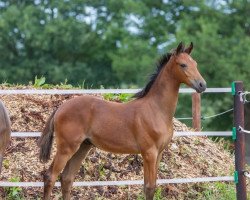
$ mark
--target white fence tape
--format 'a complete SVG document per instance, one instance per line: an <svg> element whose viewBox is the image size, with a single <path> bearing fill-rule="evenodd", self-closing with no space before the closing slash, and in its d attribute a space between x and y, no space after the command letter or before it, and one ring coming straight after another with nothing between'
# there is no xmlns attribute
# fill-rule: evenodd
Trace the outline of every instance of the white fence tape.
<svg viewBox="0 0 250 200"><path fill-rule="evenodd" d="M40 137L41 136L41 132L12 132L11 135L13 137L20 137L18 138L27 137Z"/></svg>
<svg viewBox="0 0 250 200"><path fill-rule="evenodd" d="M212 177L192 178L187 178L167 179L161 179L157 180L157 184L168 184L187 183L206 182L225 181L234 181L234 177L230 176L224 176L222 177ZM73 186L78 187L84 187L89 186L87 187L94 186L115 186L134 185L141 185L143 184L143 180L128 180L126 181L99 181L79 182L75 182L74 181ZM0 181L0 187L43 187L45 183L41 182L4 182ZM55 186L59 187L61 186L60 182L55 182Z"/></svg>
<svg viewBox="0 0 250 200"><path fill-rule="evenodd" d="M112 94L124 93L133 94L141 90L139 89L85 89L69 89L65 90L61 89L20 89L16 90L0 90L0 95L4 95L23 94L43 94L53 95L58 94L62 95L69 94L99 94L114 93ZM227 93L231 92L231 88L207 88L205 92L206 93ZM180 88L179 93L193 93L196 91L195 90L188 88Z"/></svg>
<svg viewBox="0 0 250 200"><path fill-rule="evenodd" d="M174 133L174 137L187 136L232 136L232 132L230 131L216 131L212 132L176 132ZM39 137L41 136L41 132L12 132L11 135L13 137L20 137L18 138L27 137Z"/></svg>
<svg viewBox="0 0 250 200"><path fill-rule="evenodd" d="M204 131L205 132L176 132L174 133L174 137L187 136L222 136L226 137L228 136L232 136L232 131L212 131L208 132Z"/></svg>

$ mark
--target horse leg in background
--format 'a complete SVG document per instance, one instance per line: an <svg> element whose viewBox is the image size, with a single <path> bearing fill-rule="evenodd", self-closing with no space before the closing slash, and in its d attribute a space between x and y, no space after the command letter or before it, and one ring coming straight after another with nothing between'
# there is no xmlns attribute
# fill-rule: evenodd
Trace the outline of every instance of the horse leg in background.
<svg viewBox="0 0 250 200"><path fill-rule="evenodd" d="M57 151L54 159L53 162L50 167L46 173L44 177L44 195L43 199L45 200L49 200L53 187L58 176L65 166L68 161L75 153L78 149L79 149L80 145L75 145L74 147L66 142L60 142L60 145L57 146Z"/></svg>
<svg viewBox="0 0 250 200"><path fill-rule="evenodd" d="M163 150L158 154L157 160L156 169L157 172L158 170L158 169L160 162L162 158Z"/></svg>
<svg viewBox="0 0 250 200"><path fill-rule="evenodd" d="M62 195L64 200L70 200L70 192L75 176L79 169L83 160L84 160L87 155L89 151L93 146L92 144L86 141L84 141L78 150L67 163L66 166L63 171L61 177Z"/></svg>
<svg viewBox="0 0 250 200"><path fill-rule="evenodd" d="M9 116L7 111L5 107L1 101L0 102L0 174L1 174L3 158L5 150L9 144L11 132L11 125Z"/></svg>
<svg viewBox="0 0 250 200"><path fill-rule="evenodd" d="M153 200L155 190L156 186L157 170L157 163L158 153L156 150L152 150L145 153L142 153L144 169L144 191L146 199L147 200Z"/></svg>
<svg viewBox="0 0 250 200"><path fill-rule="evenodd" d="M3 158L5 151L5 150L9 144L10 138L10 132L11 134L10 128L6 129L1 129L0 134L0 173L1 175L2 168Z"/></svg>

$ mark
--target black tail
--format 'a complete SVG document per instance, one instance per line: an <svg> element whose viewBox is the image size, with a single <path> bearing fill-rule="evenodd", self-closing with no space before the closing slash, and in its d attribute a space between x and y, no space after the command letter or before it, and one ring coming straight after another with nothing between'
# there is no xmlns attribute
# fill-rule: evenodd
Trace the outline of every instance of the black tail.
<svg viewBox="0 0 250 200"><path fill-rule="evenodd" d="M56 112L56 109L50 116L48 120L45 125L45 127L42 133L41 137L38 142L38 146L40 147L40 151L39 158L41 162L47 162L50 158L50 157L52 146L54 135L53 136L54 130L54 116Z"/></svg>

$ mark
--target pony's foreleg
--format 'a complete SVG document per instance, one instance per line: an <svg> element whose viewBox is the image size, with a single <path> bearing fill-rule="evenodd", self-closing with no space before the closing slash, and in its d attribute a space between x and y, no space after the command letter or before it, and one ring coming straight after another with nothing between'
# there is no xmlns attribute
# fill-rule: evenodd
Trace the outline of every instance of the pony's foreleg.
<svg viewBox="0 0 250 200"><path fill-rule="evenodd" d="M157 173L159 166L160 162L162 158L163 150L160 152L159 153L157 157L156 171Z"/></svg>
<svg viewBox="0 0 250 200"><path fill-rule="evenodd" d="M82 161L87 155L89 151L93 145L89 143L85 142L83 142L78 150L67 163L65 167L61 176L62 194L64 200L70 200L70 193L71 187L73 183L75 176L81 165Z"/></svg>
<svg viewBox="0 0 250 200"><path fill-rule="evenodd" d="M2 170L3 157L3 153L0 153L0 175Z"/></svg>
<svg viewBox="0 0 250 200"><path fill-rule="evenodd" d="M57 147L57 149L58 149L52 164L46 173L44 177L44 194L43 198L44 200L48 200L50 199L50 195L51 193L56 180L59 174L63 169L65 166L67 162L72 156L78 150L79 146L75 147L72 149L71 147L64 143Z"/></svg>
<svg viewBox="0 0 250 200"><path fill-rule="evenodd" d="M3 132L0 132L0 173L1 175L2 168L2 164L5 151L9 144L10 140L10 133L11 133L10 129L11 128L7 129Z"/></svg>
<svg viewBox="0 0 250 200"><path fill-rule="evenodd" d="M146 199L147 200L153 200L154 195L156 186L157 170L157 164L158 152L155 150L150 150L152 151L147 151L147 152L142 154L143 159L144 171L144 191Z"/></svg>

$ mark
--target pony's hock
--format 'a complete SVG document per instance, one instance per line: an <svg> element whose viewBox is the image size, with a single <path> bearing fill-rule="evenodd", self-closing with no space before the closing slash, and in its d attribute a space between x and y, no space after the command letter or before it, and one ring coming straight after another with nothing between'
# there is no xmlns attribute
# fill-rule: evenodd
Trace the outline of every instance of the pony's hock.
<svg viewBox="0 0 250 200"><path fill-rule="evenodd" d="M191 58L190 54L193 48L193 43L186 49L181 42L174 52L164 55L157 66L157 71L152 76L149 82L142 91L135 94L136 99L126 103L118 103L110 102L87 96L79 97L70 100L61 105L56 112L52 114L46 124L40 140L40 160L45 161L49 160L53 137L56 137L57 151L53 163L46 173L44 183L44 195L43 199L49 199L54 185L58 175L63 170L61 178L62 191L63 199L70 199L70 189L73 183L75 175L79 169L83 160L93 146L112 153L135 154L141 154L143 158L144 178L144 189L146 200L153 200L156 185L157 171L162 155L163 151L170 142L173 136L173 119L178 98L178 94L181 82L193 88L198 92L203 92L206 88L206 83L197 69L197 62ZM88 139L88 143L84 142Z"/></svg>

